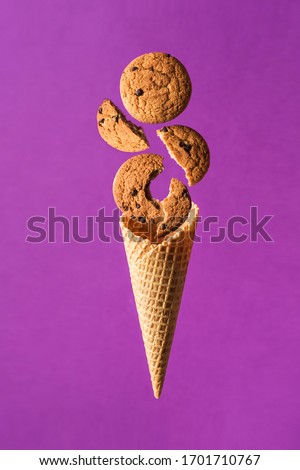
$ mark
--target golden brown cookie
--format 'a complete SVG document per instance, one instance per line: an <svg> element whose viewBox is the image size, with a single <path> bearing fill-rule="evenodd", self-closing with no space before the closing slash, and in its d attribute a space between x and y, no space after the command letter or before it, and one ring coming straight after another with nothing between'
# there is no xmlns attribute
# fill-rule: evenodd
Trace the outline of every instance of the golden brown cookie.
<svg viewBox="0 0 300 470"><path fill-rule="evenodd" d="M208 146L203 137L196 131L186 126L176 125L164 127L156 133L166 146L171 157L175 159L178 164L184 169L190 186L194 185L202 179L208 170L210 162L210 154Z"/></svg>
<svg viewBox="0 0 300 470"><path fill-rule="evenodd" d="M162 223L158 226L157 233L158 239L164 236L172 231L176 230L186 219L189 213L191 206L191 199L188 190L185 185L178 180L172 177L169 189L169 193L167 197L163 200L161 204L163 212L163 219Z"/></svg>
<svg viewBox="0 0 300 470"><path fill-rule="evenodd" d="M120 109L109 100L105 99L97 111L97 124L99 133L104 140L111 146L119 150L126 152L138 152L147 149L149 146L147 139L142 128L135 125L126 119L125 115L120 110Z"/></svg>
<svg viewBox="0 0 300 470"><path fill-rule="evenodd" d="M190 99L192 88L189 76L184 66L174 57L169 54L158 52L141 55L135 59L127 66L122 74L120 84L120 91L122 100L125 107L130 114L139 121L147 123L162 123L173 119L181 113L186 107Z"/></svg>
<svg viewBox="0 0 300 470"><path fill-rule="evenodd" d="M113 186L113 193L115 201L120 210L124 212L127 217L134 217L141 222L145 222L151 220L155 222L161 218L161 209L159 201L152 198L149 187L151 180L163 171L162 157L154 154L141 154L133 157L127 160L119 169L114 179Z"/></svg>
<svg viewBox="0 0 300 470"><path fill-rule="evenodd" d="M186 186L176 179L172 178L169 191L169 195L161 202L153 198L150 191L150 183L157 175L163 171L162 157L154 154L142 154L129 159L121 166L116 175L113 184L113 193L116 204L123 211L127 221L127 225L134 233L148 238L152 241L156 241L171 232L177 229L186 219L190 210L191 204L191 200Z"/></svg>

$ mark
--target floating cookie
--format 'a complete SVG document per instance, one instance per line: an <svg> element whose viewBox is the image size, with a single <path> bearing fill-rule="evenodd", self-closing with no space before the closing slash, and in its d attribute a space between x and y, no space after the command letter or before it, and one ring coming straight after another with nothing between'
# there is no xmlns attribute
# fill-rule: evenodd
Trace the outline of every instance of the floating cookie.
<svg viewBox="0 0 300 470"><path fill-rule="evenodd" d="M202 136L196 131L186 126L176 125L164 127L156 133L166 146L171 157L175 159L178 164L184 169L190 186L194 185L202 179L208 170L210 162L210 155L208 145Z"/></svg>
<svg viewBox="0 0 300 470"><path fill-rule="evenodd" d="M153 198L150 191L150 182L159 174L163 171L162 157L154 154L142 154L128 159L119 169L115 177L113 185L113 193L116 204L123 212L131 229L140 235L144 235L154 241L176 229L182 224L187 217L191 206L191 200L186 186L174 178L172 178L169 191L169 195L161 202Z"/></svg>
<svg viewBox="0 0 300 470"><path fill-rule="evenodd" d="M181 113L186 107L189 101L192 89L190 78L184 66L174 57L169 54L159 52L142 55L132 61L125 69L121 77L120 86L121 97L124 105L127 110L133 117L142 122L149 123L162 123L173 119Z"/></svg>
<svg viewBox="0 0 300 470"><path fill-rule="evenodd" d="M138 152L147 149L149 146L147 139L142 128L135 125L126 119L125 115L120 110L120 109L109 100L105 99L99 108L97 114L98 131L102 138L112 147L125 152Z"/></svg>
<svg viewBox="0 0 300 470"><path fill-rule="evenodd" d="M141 154L133 157L127 160L119 169L114 179L113 186L113 193L115 201L120 210L124 212L126 216L133 217L142 222L146 222L146 220L152 220L155 222L159 220L161 216L161 209L159 201L152 198L149 187L150 183L157 175L163 171L162 157L154 154Z"/></svg>

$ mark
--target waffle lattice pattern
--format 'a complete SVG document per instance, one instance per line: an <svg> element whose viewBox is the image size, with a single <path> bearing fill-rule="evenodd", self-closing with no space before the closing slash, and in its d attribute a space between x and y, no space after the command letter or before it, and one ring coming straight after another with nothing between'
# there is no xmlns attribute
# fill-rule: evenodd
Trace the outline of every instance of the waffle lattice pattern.
<svg viewBox="0 0 300 470"><path fill-rule="evenodd" d="M193 204L190 216L180 229L180 231L175 233L161 244L155 245L146 240L142 240L134 236L121 221L121 225L134 295L144 342L153 389L155 397L159 398L162 389L171 348L184 286L186 274L193 243L198 210L197 206Z"/></svg>

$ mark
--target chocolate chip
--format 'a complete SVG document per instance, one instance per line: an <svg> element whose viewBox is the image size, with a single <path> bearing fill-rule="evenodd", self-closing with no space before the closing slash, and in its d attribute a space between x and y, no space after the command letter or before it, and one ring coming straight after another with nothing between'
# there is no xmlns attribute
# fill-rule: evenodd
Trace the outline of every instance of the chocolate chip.
<svg viewBox="0 0 300 470"><path fill-rule="evenodd" d="M189 195L187 189L185 189L182 194L183 197L187 198Z"/></svg>
<svg viewBox="0 0 300 470"><path fill-rule="evenodd" d="M189 144L185 144L183 148L184 148L185 151L189 153L192 147L193 146Z"/></svg>
<svg viewBox="0 0 300 470"><path fill-rule="evenodd" d="M98 123L101 127L102 125L105 121L105 119L100 120Z"/></svg>
<svg viewBox="0 0 300 470"><path fill-rule="evenodd" d="M136 208L139 209L141 207L140 204L136 203Z"/></svg>
<svg viewBox="0 0 300 470"><path fill-rule="evenodd" d="M170 57L170 54L166 54L166 57Z"/></svg>
<svg viewBox="0 0 300 470"><path fill-rule="evenodd" d="M117 124L119 120L119 115L115 115L117 116L113 116L112 118Z"/></svg>
<svg viewBox="0 0 300 470"><path fill-rule="evenodd" d="M166 230L167 226L164 222L162 225L161 223L161 230Z"/></svg>
<svg viewBox="0 0 300 470"><path fill-rule="evenodd" d="M138 217L138 221L142 223L145 223L146 222L146 218L144 217Z"/></svg>
<svg viewBox="0 0 300 470"><path fill-rule="evenodd" d="M135 66L131 68L131 71L139 70L137 69L139 68Z"/></svg>
<svg viewBox="0 0 300 470"><path fill-rule="evenodd" d="M139 192L135 189L133 189L131 193L132 196L136 196L138 193Z"/></svg>
<svg viewBox="0 0 300 470"><path fill-rule="evenodd" d="M168 128L166 127L164 127L160 130L163 132L168 132Z"/></svg>
<svg viewBox="0 0 300 470"><path fill-rule="evenodd" d="M100 107L98 111L101 115L102 113L102 107Z"/></svg>
<svg viewBox="0 0 300 470"><path fill-rule="evenodd" d="M183 148L185 151L189 153L192 147L193 146L189 144L181 141L179 144L179 146Z"/></svg>
<svg viewBox="0 0 300 470"><path fill-rule="evenodd" d="M137 97L138 96L142 96L144 93L142 89L137 89L136 92Z"/></svg>

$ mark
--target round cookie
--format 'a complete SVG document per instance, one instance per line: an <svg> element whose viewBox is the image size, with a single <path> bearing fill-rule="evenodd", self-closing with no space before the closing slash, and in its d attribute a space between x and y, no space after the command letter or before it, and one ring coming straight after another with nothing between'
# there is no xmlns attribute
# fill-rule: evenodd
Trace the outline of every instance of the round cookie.
<svg viewBox="0 0 300 470"><path fill-rule="evenodd" d="M166 126L157 132L157 134L166 146L171 157L175 159L178 164L184 169L190 186L194 185L202 179L209 169L210 159L210 154L208 146L203 137L195 130L186 126L175 125L173 126Z"/></svg>
<svg viewBox="0 0 300 470"><path fill-rule="evenodd" d="M128 112L136 119L142 122L149 123L160 123L172 120L182 112L186 107L190 99L192 88L191 81L185 67L174 57L169 54L158 52L141 55L132 61L125 69L122 74L120 84L120 92L123 103Z"/></svg>

